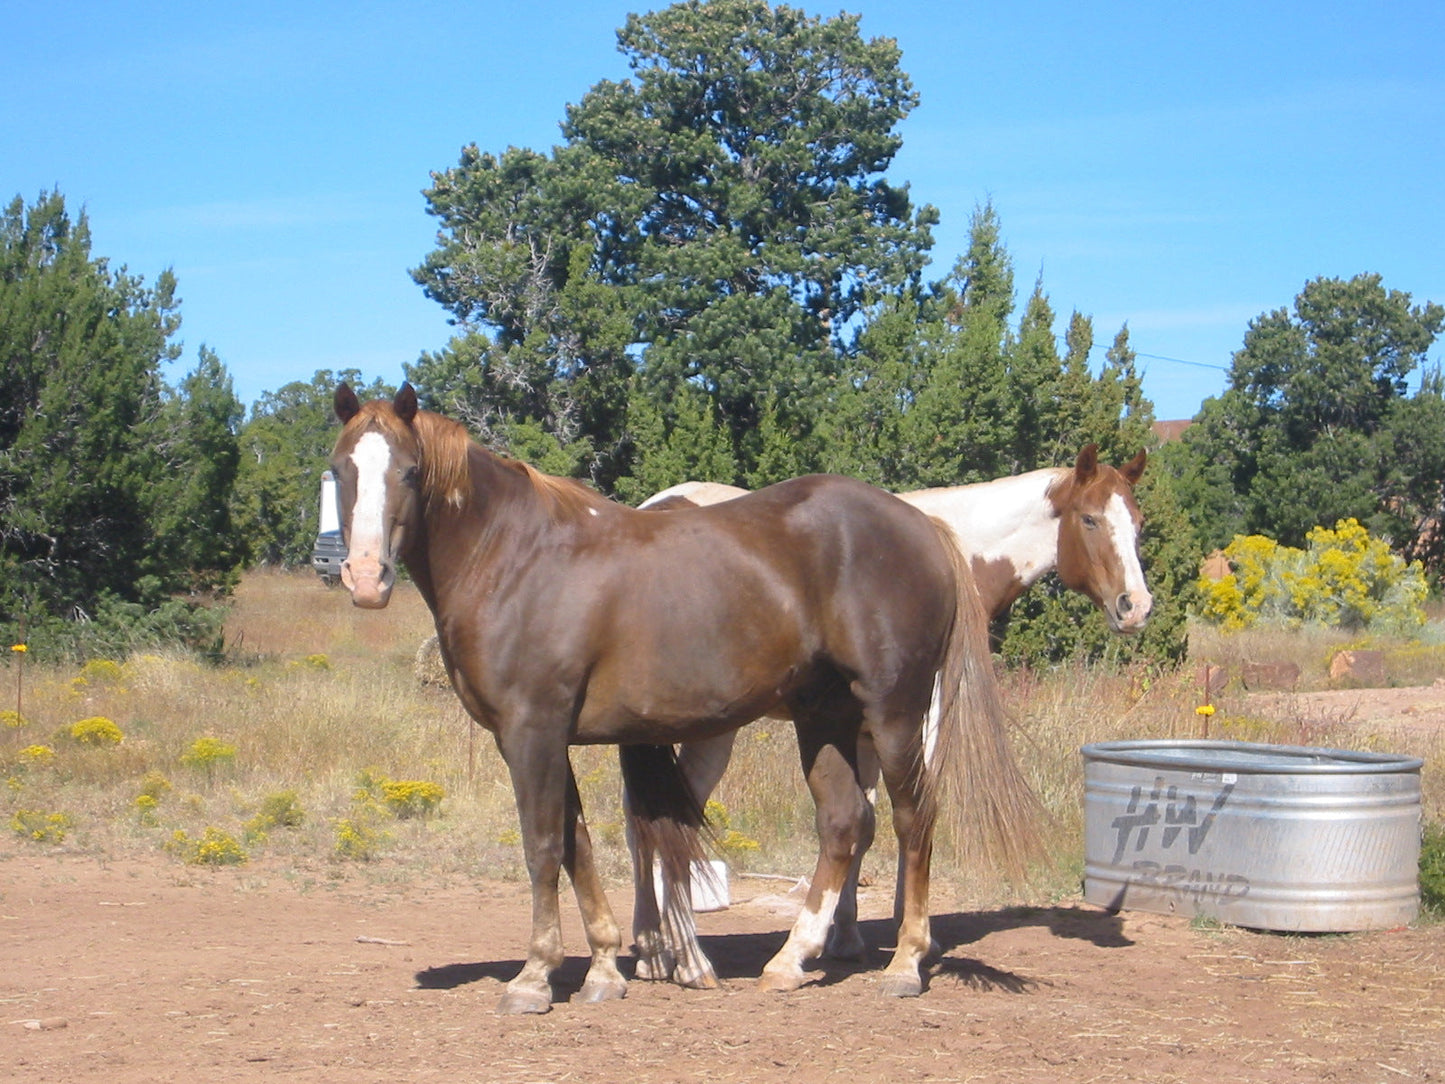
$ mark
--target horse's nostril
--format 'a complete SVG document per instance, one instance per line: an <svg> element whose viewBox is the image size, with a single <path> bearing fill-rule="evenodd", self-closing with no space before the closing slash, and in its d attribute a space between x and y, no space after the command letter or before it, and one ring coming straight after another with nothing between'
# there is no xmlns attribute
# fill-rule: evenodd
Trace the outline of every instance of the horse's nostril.
<svg viewBox="0 0 1445 1084"><path fill-rule="evenodd" d="M1133 610L1133 605L1128 594L1121 594L1117 600L1117 610L1122 615L1128 614Z"/></svg>

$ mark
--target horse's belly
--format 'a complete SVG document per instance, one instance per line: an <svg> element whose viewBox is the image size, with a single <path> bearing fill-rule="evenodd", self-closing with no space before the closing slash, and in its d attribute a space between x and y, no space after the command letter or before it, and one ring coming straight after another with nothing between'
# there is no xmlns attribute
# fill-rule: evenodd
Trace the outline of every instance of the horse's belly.
<svg viewBox="0 0 1445 1084"><path fill-rule="evenodd" d="M663 744L705 737L728 731L779 709L782 701L794 684L792 672L770 673L762 681L714 681L701 674L672 674L661 676L632 669L628 674L596 674L589 682L578 719L575 741L582 743L639 742Z"/></svg>

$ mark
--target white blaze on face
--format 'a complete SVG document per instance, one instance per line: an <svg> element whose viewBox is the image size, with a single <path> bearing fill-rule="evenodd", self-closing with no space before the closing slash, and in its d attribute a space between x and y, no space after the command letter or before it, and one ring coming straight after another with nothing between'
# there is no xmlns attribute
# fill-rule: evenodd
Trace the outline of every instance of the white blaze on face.
<svg viewBox="0 0 1445 1084"><path fill-rule="evenodd" d="M1113 546L1121 561L1124 575L1124 590L1131 605L1130 612L1118 615L1123 628L1142 627L1152 607L1152 601L1138 557L1136 527L1123 496L1116 493L1107 502L1104 516Z"/></svg>
<svg viewBox="0 0 1445 1084"><path fill-rule="evenodd" d="M358 441L350 457L357 469L357 492L352 514L350 552L362 556L381 557L384 532L383 520L386 497L385 476L390 463L390 448L383 435L372 432L363 435Z"/></svg>
<svg viewBox="0 0 1445 1084"><path fill-rule="evenodd" d="M352 451L351 459L357 470L356 496L352 509L347 561L343 565L343 580L358 605L378 607L385 605L390 589L389 565L384 564L386 535L385 515L386 497L386 477L391 461L390 447L382 434L371 432L360 437Z"/></svg>

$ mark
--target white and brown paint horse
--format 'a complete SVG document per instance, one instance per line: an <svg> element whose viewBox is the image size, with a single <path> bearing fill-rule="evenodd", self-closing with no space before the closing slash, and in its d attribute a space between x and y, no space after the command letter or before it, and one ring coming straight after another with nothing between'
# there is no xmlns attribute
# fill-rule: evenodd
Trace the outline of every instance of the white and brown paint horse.
<svg viewBox="0 0 1445 1084"><path fill-rule="evenodd" d="M1112 629L1123 634L1143 629L1153 604L1137 554L1142 518L1132 491L1144 472L1147 454L1142 451L1118 469L1099 462L1096 445L1087 445L1070 468L1048 468L977 484L928 489L900 494L901 499L949 525L974 571L983 606L992 618L1000 615L1043 575L1056 568L1065 587L1085 594L1100 608ZM666 922L661 917L653 879L635 860L634 938L639 952L638 976L703 987L716 984L712 967L698 944L691 916L672 909ZM681 746L678 760L697 801L704 803L719 781L730 759L735 732ZM856 909L857 874L866 845L859 852L841 898L828 942L828 953L845 959L860 956L863 950ZM711 482L684 482L651 497L639 507L657 511L730 501L748 492L738 487ZM870 795L878 780L865 742L859 759L863 782Z"/></svg>
<svg viewBox="0 0 1445 1084"><path fill-rule="evenodd" d="M1024 841L1036 805L1004 741L1004 717L988 654L986 620L966 563L946 529L883 491L835 475L795 479L728 502L661 515L620 506L571 480L551 477L482 449L455 423L419 408L412 388L363 404L342 384L334 402L343 426L332 456L348 553L341 578L360 607L385 607L401 560L431 609L452 686L468 712L494 735L513 782L532 892L533 930L526 961L501 998L502 1012L544 1012L551 1004L550 976L563 959L558 896L560 869L568 871L583 917L592 957L580 1000L623 997L626 983L616 964L622 937L602 890L568 754L570 744L630 744L657 747L727 732L768 713L784 713L795 722L804 774L818 806L819 858L805 908L759 981L768 989L790 990L806 981L802 963L819 953L870 811L856 774L859 733L866 727L892 801L903 866L903 921L882 989L900 997L923 991L922 961L929 949L928 878L935 815L960 812L951 795L964 790L980 799L965 811L983 835L1006 851ZM636 808L671 818L651 772L626 777ZM937 746L927 766L922 755L924 719L938 686L943 691ZM663 863L676 897L684 896L690 858Z"/></svg>

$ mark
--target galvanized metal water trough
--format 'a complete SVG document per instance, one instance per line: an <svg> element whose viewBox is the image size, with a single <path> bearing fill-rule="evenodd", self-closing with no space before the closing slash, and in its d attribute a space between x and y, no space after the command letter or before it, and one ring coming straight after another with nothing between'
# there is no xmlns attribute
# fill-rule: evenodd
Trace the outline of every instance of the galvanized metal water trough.
<svg viewBox="0 0 1445 1084"><path fill-rule="evenodd" d="M1418 869L1421 836L1420 759L1388 754L1222 741L1164 741L1105 742L1085 746L1085 900L1115 910L1137 910L1211 918L1247 928L1320 933L1390 928L1413 921L1419 910Z"/></svg>

